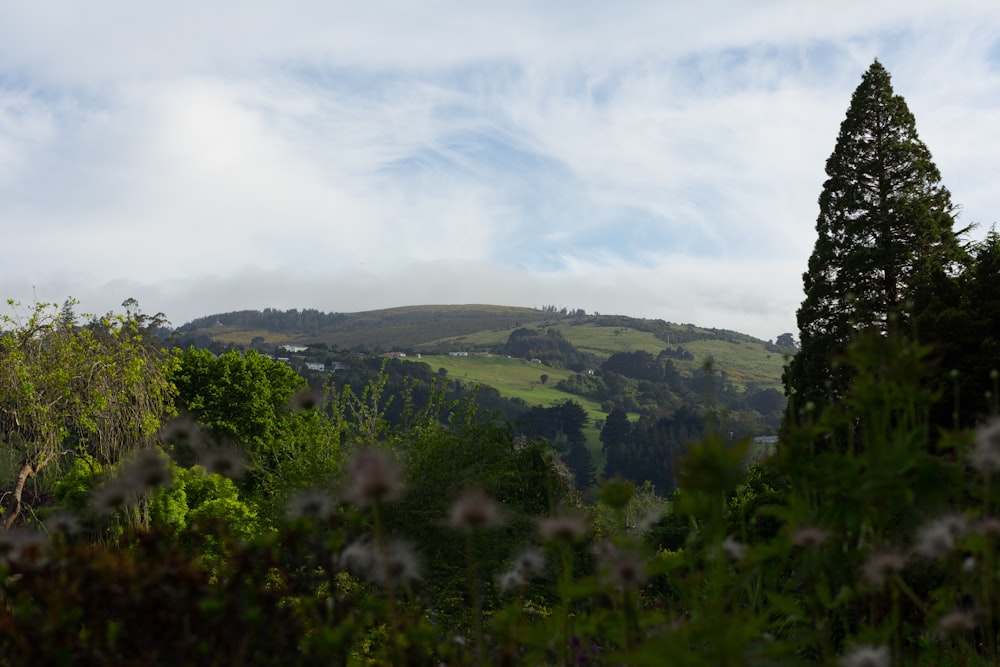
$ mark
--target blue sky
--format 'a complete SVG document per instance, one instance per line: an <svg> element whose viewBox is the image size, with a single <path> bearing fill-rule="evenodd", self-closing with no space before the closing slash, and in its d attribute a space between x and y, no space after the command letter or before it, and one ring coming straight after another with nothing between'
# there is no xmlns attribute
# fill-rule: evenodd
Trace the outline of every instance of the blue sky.
<svg viewBox="0 0 1000 667"><path fill-rule="evenodd" d="M26 301L79 298L82 311L103 312L134 296L146 312L163 311L176 326L201 315L246 308L310 308L347 312L410 304L475 303L576 308L734 329L766 339L794 330L802 277L813 243L823 171L852 92L875 57L887 66L961 211L959 226L976 223L979 238L1000 216L1000 12L974 0L922 1L511 2L179 3L76 2L0 3L0 209L5 249L0 267L0 296Z"/></svg>

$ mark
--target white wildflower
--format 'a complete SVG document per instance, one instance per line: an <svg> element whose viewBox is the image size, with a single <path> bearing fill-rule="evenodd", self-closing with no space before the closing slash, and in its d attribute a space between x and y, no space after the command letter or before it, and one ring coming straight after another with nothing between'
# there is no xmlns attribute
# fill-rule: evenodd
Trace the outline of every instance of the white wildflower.
<svg viewBox="0 0 1000 667"><path fill-rule="evenodd" d="M937 636L942 639L951 636L974 630L976 626L976 622L974 614L970 611L966 610L955 610L945 615L938 621L937 628Z"/></svg>
<svg viewBox="0 0 1000 667"><path fill-rule="evenodd" d="M970 465L976 470L984 474L994 474L1000 471L1000 418L995 418L977 431L968 454Z"/></svg>
<svg viewBox="0 0 1000 667"><path fill-rule="evenodd" d="M853 649L842 657L841 664L845 667L887 667L890 663L890 655L888 646L860 646Z"/></svg>
<svg viewBox="0 0 1000 667"><path fill-rule="evenodd" d="M500 506L483 490L473 486L461 492L451 506L449 514L449 525L455 528L469 530L491 528L498 526L502 523L503 519Z"/></svg>
<svg viewBox="0 0 1000 667"><path fill-rule="evenodd" d="M898 553L890 551L883 551L870 557L863 567L861 572L863 580L870 585L879 588L884 587L892 577L902 571L906 564L906 559Z"/></svg>
<svg viewBox="0 0 1000 667"><path fill-rule="evenodd" d="M727 536L722 544L722 550L728 560L732 562L738 562L742 560L746 551L746 546L731 536Z"/></svg>
<svg viewBox="0 0 1000 667"><path fill-rule="evenodd" d="M356 451L347 463L347 481L343 496L361 507L367 507L379 502L395 499L402 493L402 470L398 463L390 457L388 453L379 449L369 448Z"/></svg>
<svg viewBox="0 0 1000 667"><path fill-rule="evenodd" d="M965 517L958 515L945 515L929 522L919 529L914 550L918 555L930 560L937 560L945 557L954 549L958 540L965 535L967 528L967 522Z"/></svg>

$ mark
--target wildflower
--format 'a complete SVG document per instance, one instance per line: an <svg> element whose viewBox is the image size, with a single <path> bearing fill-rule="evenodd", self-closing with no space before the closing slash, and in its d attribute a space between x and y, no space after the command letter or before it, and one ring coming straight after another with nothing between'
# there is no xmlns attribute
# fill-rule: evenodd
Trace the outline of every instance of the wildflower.
<svg viewBox="0 0 1000 667"><path fill-rule="evenodd" d="M879 588L884 587L889 580L904 569L906 562L905 558L896 552L884 551L874 555L866 562L861 571L863 580L870 585Z"/></svg>
<svg viewBox="0 0 1000 667"><path fill-rule="evenodd" d="M462 529L471 529L491 528L502 524L501 508L480 488L468 488L459 495L450 508L449 523L452 527Z"/></svg>
<svg viewBox="0 0 1000 667"><path fill-rule="evenodd" d="M542 539L549 541L573 541L582 537L586 534L587 528L585 521L581 517L564 514L540 520L538 524L538 531Z"/></svg>
<svg viewBox="0 0 1000 667"><path fill-rule="evenodd" d="M810 549L818 547L823 544L828 535L826 531L814 526L801 526L796 530L792 540L794 545L806 549Z"/></svg>
<svg viewBox="0 0 1000 667"><path fill-rule="evenodd" d="M161 429L159 433L159 439L165 443L169 443L182 448L196 448L200 443L201 435L197 425L191 417L184 416L167 422Z"/></svg>
<svg viewBox="0 0 1000 667"><path fill-rule="evenodd" d="M12 562L25 560L30 561L37 561L45 551L48 541L43 534L35 530L18 527L0 534L0 561Z"/></svg>
<svg viewBox="0 0 1000 667"><path fill-rule="evenodd" d="M545 555L537 548L527 548L519 553L514 559L513 566L499 575L497 580L499 588L504 592L522 589L530 579L541 574L545 568Z"/></svg>
<svg viewBox="0 0 1000 667"><path fill-rule="evenodd" d="M942 559L955 548L957 540L963 536L967 529L966 518L959 515L947 515L934 520L921 527L917 535L917 543L914 551L919 555L930 560Z"/></svg>
<svg viewBox="0 0 1000 667"><path fill-rule="evenodd" d="M348 483L344 496L362 508L378 502L394 499L400 495L402 490L402 471L398 464L384 451L372 448L356 451L347 464Z"/></svg>
<svg viewBox="0 0 1000 667"><path fill-rule="evenodd" d="M853 649L842 657L841 664L845 667L887 667L889 663L890 654L887 646L860 646Z"/></svg>
<svg viewBox="0 0 1000 667"><path fill-rule="evenodd" d="M238 477L242 474L245 468L243 457L240 452L234 449L226 447L218 447L205 451L201 458L201 465L211 474L217 474L222 476L231 478Z"/></svg>
<svg viewBox="0 0 1000 667"><path fill-rule="evenodd" d="M645 560L640 557L634 550L620 548L608 541L597 542L593 550L607 579L612 583L623 586L645 583L647 577Z"/></svg>
<svg viewBox="0 0 1000 667"><path fill-rule="evenodd" d="M743 559L747 547L731 536L727 536L722 543L722 551L730 562L737 562Z"/></svg>
<svg viewBox="0 0 1000 667"><path fill-rule="evenodd" d="M124 484L132 486L139 492L152 490L169 484L172 478L172 474L167 457L158 449L148 448L140 451L123 469L120 476Z"/></svg>
<svg viewBox="0 0 1000 667"><path fill-rule="evenodd" d="M515 567L501 573L498 577L498 586L502 592L507 593L515 590L519 590L527 584L527 579L523 573Z"/></svg>
<svg viewBox="0 0 1000 667"><path fill-rule="evenodd" d="M80 532L81 528L80 521L72 514L65 512L59 512L51 516L45 523L45 529L50 535L55 534L66 536L71 536Z"/></svg>
<svg viewBox="0 0 1000 667"><path fill-rule="evenodd" d="M656 509L654 509L644 515L639 521L637 525L637 529L639 533L645 533L652 529L660 520L663 516L663 511Z"/></svg>
<svg viewBox="0 0 1000 667"><path fill-rule="evenodd" d="M992 474L1000 472L1000 418L995 418L977 431L968 455L970 464L977 471L984 474Z"/></svg>
<svg viewBox="0 0 1000 667"><path fill-rule="evenodd" d="M333 504L328 494L316 489L299 491L289 499L287 508L289 517L294 518L325 519L331 516L333 509Z"/></svg>
<svg viewBox="0 0 1000 667"><path fill-rule="evenodd" d="M130 485L128 479L116 478L95 491L91 500L92 508L100 515L110 515L134 504L137 498L135 486Z"/></svg>
<svg viewBox="0 0 1000 667"><path fill-rule="evenodd" d="M409 542L397 539L390 539L383 552L371 539L363 539L350 544L341 553L339 563L341 567L358 576L388 586L418 580L420 576L420 564L416 554Z"/></svg>
<svg viewBox="0 0 1000 667"><path fill-rule="evenodd" d="M376 550L377 566L372 569L373 580L383 585L387 586L419 580L421 576L419 560L411 544L407 541L399 539L391 539L383 552Z"/></svg>
<svg viewBox="0 0 1000 667"><path fill-rule="evenodd" d="M514 567L521 572L527 577L532 577L537 576L543 573L546 565L544 554L539 549L533 548L527 548L520 552L514 559Z"/></svg>
<svg viewBox="0 0 1000 667"><path fill-rule="evenodd" d="M976 532L983 537L1000 537L1000 519L992 517L982 517L976 527Z"/></svg>
<svg viewBox="0 0 1000 667"><path fill-rule="evenodd" d="M367 577L372 567L376 561L376 555L374 546L371 540L366 539L353 542L343 549L340 555L339 564L340 568L359 576Z"/></svg>
<svg viewBox="0 0 1000 667"><path fill-rule="evenodd" d="M291 405L292 409L298 411L316 409L322 407L326 399L325 395L322 391L303 390L295 394L291 400Z"/></svg>
<svg viewBox="0 0 1000 667"><path fill-rule="evenodd" d="M966 610L955 610L947 614L940 619L937 625L937 636L941 639L975 629L976 625L974 614L970 611Z"/></svg>

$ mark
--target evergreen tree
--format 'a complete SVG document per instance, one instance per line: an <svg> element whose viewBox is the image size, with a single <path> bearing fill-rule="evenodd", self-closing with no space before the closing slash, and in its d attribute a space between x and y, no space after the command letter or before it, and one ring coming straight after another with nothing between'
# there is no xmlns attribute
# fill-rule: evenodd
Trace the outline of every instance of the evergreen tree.
<svg viewBox="0 0 1000 667"><path fill-rule="evenodd" d="M954 229L954 205L927 148L917 135L914 118L902 97L893 93L888 71L876 59L854 93L834 149L826 164L827 179L819 199L820 211L816 225L818 237L803 278L805 298L797 314L801 348L784 375L790 418L810 402L819 408L843 396L850 379L847 370L833 363L859 331L871 328L886 332L893 321L905 324L908 317L908 301L928 274L951 266L963 256Z"/></svg>
<svg viewBox="0 0 1000 667"><path fill-rule="evenodd" d="M916 327L922 341L932 342L936 369L931 385L939 397L931 412L932 423L944 427L972 428L1000 409L1000 379L996 375L1000 367L1000 235L993 229L981 243L971 244L971 262L960 275L953 277L939 271L918 294L914 304Z"/></svg>

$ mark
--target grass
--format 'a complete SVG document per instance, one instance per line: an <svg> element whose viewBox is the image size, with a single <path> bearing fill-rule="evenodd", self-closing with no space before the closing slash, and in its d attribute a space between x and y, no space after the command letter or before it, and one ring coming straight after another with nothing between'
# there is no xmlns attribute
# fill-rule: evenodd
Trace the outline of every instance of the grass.
<svg viewBox="0 0 1000 667"><path fill-rule="evenodd" d="M667 345L652 333L640 331L626 327L610 327L591 324L581 324L556 327L574 346L581 350L602 358L606 358L617 352L624 352L645 351L656 356Z"/></svg>
<svg viewBox="0 0 1000 667"><path fill-rule="evenodd" d="M603 360L617 352L645 351L655 356L666 347L676 347L678 343L665 342L652 333L627 326L629 318L621 318L622 322L611 325L525 308L481 305L403 307L349 314L326 331L309 334L302 331L270 331L259 325L230 325L204 328L199 331L218 341L248 346L257 337L263 338L267 345L325 343L346 348L361 346L371 350L413 349L425 353L450 349L481 350L503 346L513 328L555 329L580 350ZM732 382L738 385L754 382L766 387L781 388L783 355L767 352L761 342L728 342L720 337L684 342L678 345L694 354L694 361L674 361L679 370L690 373L711 356L717 371L724 371ZM529 380L517 379L504 370L500 379L482 377L481 382L501 388L502 384L529 402L541 404L561 398L560 394L549 394L534 387ZM691 326L660 323L665 331L677 331L679 341L694 332L712 337L712 332ZM560 377L558 373L548 372L555 383Z"/></svg>
<svg viewBox="0 0 1000 667"><path fill-rule="evenodd" d="M600 408L600 404L592 399L563 392L554 386L559 380L567 378L575 372L565 369L557 369L520 359L515 359L497 355L483 356L456 357L448 355L424 355L418 361L429 364L433 369L445 368L450 379L469 384L494 387L504 397L521 399L530 405L551 406L571 398L581 405L589 415L584 429L587 445L599 473L603 469L605 458L599 438L600 431L595 425L596 421L605 419L606 415ZM549 377L544 385L540 378L543 373Z"/></svg>
<svg viewBox="0 0 1000 667"><path fill-rule="evenodd" d="M783 354L768 352L760 343L735 343L719 340L700 340L683 344L682 347L694 355L694 361L674 361L680 370L692 370L703 365L706 359L711 358L713 362L713 368L718 372L725 371L730 382L744 387L748 383L756 383L764 387L782 389L781 378L785 361Z"/></svg>

